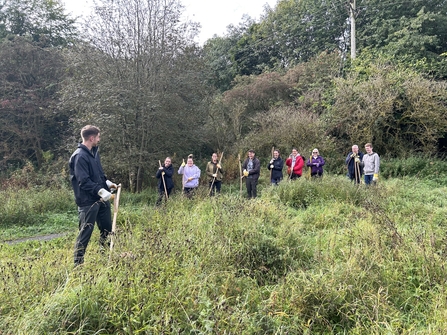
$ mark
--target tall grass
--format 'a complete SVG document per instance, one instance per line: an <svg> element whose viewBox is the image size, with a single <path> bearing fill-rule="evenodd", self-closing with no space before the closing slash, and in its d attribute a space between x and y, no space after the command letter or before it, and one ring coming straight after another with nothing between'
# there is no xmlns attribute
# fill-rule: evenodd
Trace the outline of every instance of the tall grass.
<svg viewBox="0 0 447 335"><path fill-rule="evenodd" d="M93 241L99 237L96 231L86 256L86 265L72 268L72 251L75 233L51 242L30 242L17 245L0 245L0 332L7 334L332 334L443 334L447 328L447 293L445 285L446 254L445 221L447 203L444 186L436 187L417 178L383 180L377 187L357 187L340 177L327 176L319 181L301 180L263 189L261 197L250 201L229 192L213 199L199 193L192 201L175 194L165 206L155 209L144 197L132 202L129 195L124 196L119 216L115 247L111 254L101 254Z"/></svg>

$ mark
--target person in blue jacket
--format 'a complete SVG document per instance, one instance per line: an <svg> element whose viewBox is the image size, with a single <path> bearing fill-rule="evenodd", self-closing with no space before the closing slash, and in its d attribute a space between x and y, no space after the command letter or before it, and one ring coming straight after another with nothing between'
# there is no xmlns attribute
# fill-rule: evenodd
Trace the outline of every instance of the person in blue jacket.
<svg viewBox="0 0 447 335"><path fill-rule="evenodd" d="M283 172L284 162L280 156L280 154L279 150L274 150L273 155L273 157L270 161L267 167L271 172L271 184L277 186L282 179L283 179Z"/></svg>
<svg viewBox="0 0 447 335"><path fill-rule="evenodd" d="M70 158L69 163L70 178L75 197L75 201L78 207L79 229L79 233L76 240L74 254L74 260L75 266L83 264L85 252L89 242L96 222L100 231L100 245L104 248L108 236L112 230L110 198L111 198L111 189L117 189L116 184L107 179L102 167L98 150L98 145L100 141L100 128L90 125L86 125L81 131L82 143L79 143L77 148Z"/></svg>
<svg viewBox="0 0 447 335"><path fill-rule="evenodd" d="M311 168L311 177L322 177L323 173L323 167L325 164L323 157L319 155L319 151L315 148L312 152L312 156L308 159L306 165Z"/></svg>
<svg viewBox="0 0 447 335"><path fill-rule="evenodd" d="M348 169L348 175L351 181L354 181L354 183L359 184L361 180L361 176L363 173L363 167L362 169L361 164L363 157L363 153L359 152L359 148L357 144L352 146L352 151L347 154L345 161L346 164Z"/></svg>
<svg viewBox="0 0 447 335"><path fill-rule="evenodd" d="M169 197L173 188L174 188L174 183L172 178L174 171L171 161L171 157L166 157L165 162L164 160L164 165L160 166L156 174L156 178L158 179L158 189L159 197L156 203L157 207L162 203L163 199ZM163 181L164 178L164 183Z"/></svg>

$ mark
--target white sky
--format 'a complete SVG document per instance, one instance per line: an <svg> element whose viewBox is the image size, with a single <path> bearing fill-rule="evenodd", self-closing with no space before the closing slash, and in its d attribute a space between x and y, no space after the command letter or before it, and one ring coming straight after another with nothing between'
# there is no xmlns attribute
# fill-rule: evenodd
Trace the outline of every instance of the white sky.
<svg viewBox="0 0 447 335"><path fill-rule="evenodd" d="M214 35L223 36L226 32L226 27L231 24L238 25L242 20L242 16L245 14L249 15L252 19L259 20L261 14L264 13L264 5L267 4L273 8L276 4L278 0L181 0L186 9L184 14L186 18L192 21L199 22L202 26L198 41L201 44ZM76 16L87 14L90 10L91 0L61 0L65 5L66 10Z"/></svg>

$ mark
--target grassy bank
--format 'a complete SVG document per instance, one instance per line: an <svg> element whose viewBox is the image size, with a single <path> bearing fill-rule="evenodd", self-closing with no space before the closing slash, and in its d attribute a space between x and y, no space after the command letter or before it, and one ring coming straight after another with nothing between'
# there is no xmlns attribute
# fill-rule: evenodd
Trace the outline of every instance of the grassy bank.
<svg viewBox="0 0 447 335"><path fill-rule="evenodd" d="M51 242L29 242L16 245L0 244L0 332L7 334L329 334L443 334L447 328L447 293L445 284L446 248L445 220L447 209L446 189L415 178L393 179L383 182L376 188L356 188L343 177L328 177L319 183L302 180L275 188L264 188L260 198L250 201L240 198L237 187L218 198L197 197L192 201L177 195L164 207L156 210L141 197L124 196L120 210L116 245L111 256L101 254L93 241L88 248L85 266L72 269L72 254L75 232Z"/></svg>

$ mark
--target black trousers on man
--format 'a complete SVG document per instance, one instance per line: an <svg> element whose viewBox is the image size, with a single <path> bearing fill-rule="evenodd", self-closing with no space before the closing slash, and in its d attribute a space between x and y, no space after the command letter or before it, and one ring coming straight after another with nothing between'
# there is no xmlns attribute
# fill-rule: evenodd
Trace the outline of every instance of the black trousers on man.
<svg viewBox="0 0 447 335"><path fill-rule="evenodd" d="M247 190L248 198L256 198L257 196L257 186L258 180L249 176L249 177L246 178L246 186Z"/></svg>
<svg viewBox="0 0 447 335"><path fill-rule="evenodd" d="M82 207L78 207L79 229L79 233L75 243L74 260L75 266L84 263L84 255L89 242L96 222L100 231L100 237L99 242L102 248L104 247L108 236L112 230L111 211L110 201L103 202L99 200L92 205Z"/></svg>

